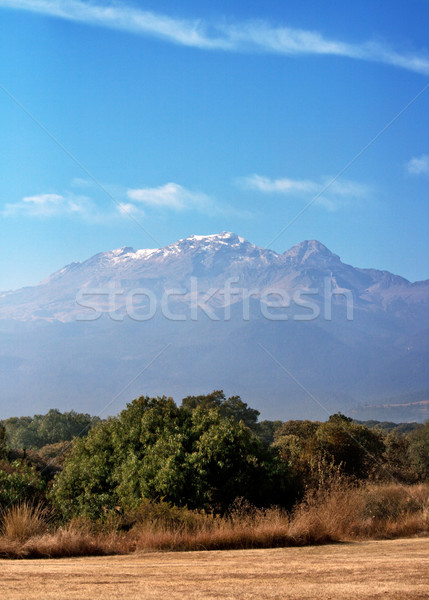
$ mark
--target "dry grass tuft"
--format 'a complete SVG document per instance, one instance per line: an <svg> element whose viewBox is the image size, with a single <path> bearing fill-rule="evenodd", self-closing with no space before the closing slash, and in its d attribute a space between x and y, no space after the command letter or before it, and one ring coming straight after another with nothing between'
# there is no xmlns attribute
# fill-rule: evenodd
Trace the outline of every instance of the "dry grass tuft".
<svg viewBox="0 0 429 600"><path fill-rule="evenodd" d="M88 556L122 554L132 551L129 542L124 544L124 538L115 532L108 534L96 534L86 533L80 530L75 530L68 528L58 528L55 532L32 537L24 542L6 538L0 538L0 558L55 558L79 556Z"/></svg>
<svg viewBox="0 0 429 600"><path fill-rule="evenodd" d="M298 506L294 513L291 525L299 530L308 529L312 531L328 532L333 540L341 541L359 539L378 539L423 534L429 533L429 485L421 485L403 486L399 484L371 484L363 486L354 485L338 479L332 482L330 486L309 493L302 504Z"/></svg>
<svg viewBox="0 0 429 600"><path fill-rule="evenodd" d="M47 523L48 515L47 510L40 505L34 506L28 502L22 502L22 503L11 507L5 510L0 513L1 532L8 540L22 542L32 537L37 536L45 532L47 528Z"/></svg>

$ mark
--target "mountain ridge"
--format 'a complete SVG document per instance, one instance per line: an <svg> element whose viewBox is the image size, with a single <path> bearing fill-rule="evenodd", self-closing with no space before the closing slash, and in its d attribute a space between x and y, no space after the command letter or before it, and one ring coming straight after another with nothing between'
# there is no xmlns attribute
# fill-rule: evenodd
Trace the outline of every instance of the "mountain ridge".
<svg viewBox="0 0 429 600"><path fill-rule="evenodd" d="M202 291L206 291L213 285L221 286L234 279L240 289L257 289L262 296L270 288L293 295L297 290L307 291L317 289L322 296L325 279L329 277L335 291L339 296L340 290L350 290L358 307L367 308L370 304L384 310L398 302L409 306L427 302L429 297L429 281L411 283L403 277L385 271L357 268L342 262L340 258L318 240L304 240L280 254L272 250L259 247L234 233L225 231L220 233L205 236L193 235L158 249L136 249L126 246L105 252L101 252L83 261L70 263L35 286L31 286L0 294L0 318L31 319L67 319L67 311L71 319L76 317L76 292L90 288L119 287L128 290L140 287L149 289L158 295L170 288L179 287L191 290L190 278L197 278ZM43 314L38 307L39 303L43 306ZM62 297L64 307L60 308Z"/></svg>
<svg viewBox="0 0 429 600"><path fill-rule="evenodd" d="M203 242L211 242L208 249L215 250L214 242L224 245L247 247L265 253L270 256L275 257L280 261L285 259L289 262L302 263L315 256L319 257L323 256L346 265L348 263L342 263L341 259L318 240L304 240L294 245L282 253L278 253L273 250L260 247L232 232L223 231L219 234L201 235L192 235L167 245L160 248L148 248L135 250L133 247L125 246L115 249L100 252L82 261L73 261L56 271L34 286L27 286L13 290L1 291L0 295L9 294L31 287L35 287L45 284L69 271L83 265L95 262L103 258L118 263L134 260L147 259L154 256L167 256L178 251L195 250L194 246L195 242L200 242L200 249ZM353 267L359 272L371 274L381 274L410 284L429 283L429 279L412 282L401 276L382 269Z"/></svg>

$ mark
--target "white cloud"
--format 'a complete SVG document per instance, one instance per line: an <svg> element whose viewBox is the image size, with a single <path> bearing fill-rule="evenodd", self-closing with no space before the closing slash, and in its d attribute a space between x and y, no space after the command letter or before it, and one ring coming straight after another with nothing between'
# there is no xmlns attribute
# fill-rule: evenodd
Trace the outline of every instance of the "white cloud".
<svg viewBox="0 0 429 600"><path fill-rule="evenodd" d="M239 179L237 182L247 189L254 189L262 192L288 194L317 193L319 186L312 181L306 180L294 180L286 178L272 179L261 175L253 174L253 175Z"/></svg>
<svg viewBox="0 0 429 600"><path fill-rule="evenodd" d="M273 25L265 21L256 21L236 23L232 24L225 21L218 23L207 22L201 19L180 19L157 13L142 10L136 7L122 3L104 4L79 0L0 0L0 6L30 11L78 22L116 29L147 36L157 37L181 45L203 49L217 49L227 51L264 52L288 55L310 54L334 55L389 64L427 75L429 74L429 57L427 53L397 52L386 45L369 41L356 44L330 39L317 32Z"/></svg>
<svg viewBox="0 0 429 600"><path fill-rule="evenodd" d="M134 216L143 216L144 214L143 210L139 207L131 203L121 202L117 205L119 206L119 210L124 214L128 214Z"/></svg>
<svg viewBox="0 0 429 600"><path fill-rule="evenodd" d="M66 195L68 196L52 193L45 193L32 196L25 196L22 200L15 203L7 203L1 213L5 216L46 217L53 217L66 215L69 216L75 215L86 218L93 210L92 202L89 198L82 196Z"/></svg>
<svg viewBox="0 0 429 600"><path fill-rule="evenodd" d="M128 189L127 196L132 202L141 204L156 209L168 209L176 211L193 210L210 214L218 212L219 208L209 196L201 192L191 191L176 183L171 182L161 186L152 188Z"/></svg>
<svg viewBox="0 0 429 600"><path fill-rule="evenodd" d="M41 218L64 217L74 217L88 222L105 223L110 223L127 216L134 218L145 216L146 209L153 211L171 210L179 212L193 210L211 216L221 214L239 214L243 216L249 215L244 212L237 211L233 208L216 202L208 195L202 192L189 190L179 184L171 182L157 187L149 188L129 189L116 185L103 186L103 190L107 190L110 197L114 202L107 201L104 197L102 201L95 202L93 198L68 191L62 194L52 193L44 193L31 196L27 196L16 202L6 204L0 214L6 217L36 217ZM95 198L101 195L101 190L90 182L72 180L71 187L85 187L91 189L91 195Z"/></svg>
<svg viewBox="0 0 429 600"><path fill-rule="evenodd" d="M27 196L16 202L12 203L6 203L0 213L3 217L19 218L38 218L42 219L51 218L72 218L91 223L106 223L117 220L118 216L123 216L127 213L132 213L129 207L118 202L116 207L112 206L107 212L91 198L68 191L62 194L50 193L43 193L31 196Z"/></svg>
<svg viewBox="0 0 429 600"><path fill-rule="evenodd" d="M334 181L329 177L323 177L320 181L306 180L295 180L287 178L272 179L258 174L254 174L247 177L239 178L236 183L241 187L245 189L258 191L262 193L286 196L302 199L306 201L310 201L314 198L314 202L329 210L335 210L345 205L368 198L371 194L371 190L368 186L349 180L344 179Z"/></svg>
<svg viewBox="0 0 429 600"><path fill-rule="evenodd" d="M406 163L406 168L409 174L414 175L424 175L429 174L429 155L424 154L419 157L415 157Z"/></svg>

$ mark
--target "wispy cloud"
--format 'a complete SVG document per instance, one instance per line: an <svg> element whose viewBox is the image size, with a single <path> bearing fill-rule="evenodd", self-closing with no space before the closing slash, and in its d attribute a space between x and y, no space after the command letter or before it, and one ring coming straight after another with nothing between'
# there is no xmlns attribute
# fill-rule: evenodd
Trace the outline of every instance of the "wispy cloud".
<svg viewBox="0 0 429 600"><path fill-rule="evenodd" d="M406 168L409 174L414 175L425 175L429 174L429 154L424 154L419 157L415 157L410 160L406 163Z"/></svg>
<svg viewBox="0 0 429 600"><path fill-rule="evenodd" d="M86 195L77 194L72 191L67 191L61 194L55 193L42 193L24 197L20 200L12 203L6 203L0 213L3 217L16 218L36 218L40 219L61 218L73 219L90 223L108 224L114 222L132 212L135 208L119 201L116 207L110 207L106 210L105 205L98 203L92 198ZM95 192L94 187L89 181L87 185L90 192ZM144 211L139 210L141 217Z"/></svg>
<svg viewBox="0 0 429 600"><path fill-rule="evenodd" d="M104 204L96 200L99 191L92 181L80 180L73 180L70 188L84 188L85 196L70 190L63 193L43 193L25 197L15 203L6 203L0 213L3 217L28 217L43 218L64 217L75 218L89 222L106 223L113 222L130 215L134 217L143 217L148 213L171 211L181 212L186 211L194 211L211 216L222 214L239 214L246 217L245 212L239 211L225 204L219 203L207 194L199 191L193 191L173 182L157 187L150 187L134 189L128 189L118 185L108 185L104 186L114 196L116 205Z"/></svg>
<svg viewBox="0 0 429 600"><path fill-rule="evenodd" d="M117 29L146 36L157 37L173 43L200 49L249 52L265 52L288 55L312 54L321 55L334 55L389 64L422 74L429 75L429 56L427 52L400 52L391 48L385 44L369 41L356 44L327 38L322 33L276 25L264 21L226 22L209 22L202 19L181 19L140 9L123 3L106 4L76 0L0 0L0 7L26 10L82 23Z"/></svg>
<svg viewBox="0 0 429 600"><path fill-rule="evenodd" d="M17 202L6 204L2 212L3 216L45 217L70 216L77 216L83 218L87 218L95 213L95 209L94 204L90 198L71 194L63 195L52 193L43 193L38 195L28 196Z"/></svg>
<svg viewBox="0 0 429 600"><path fill-rule="evenodd" d="M189 190L182 186L176 183L171 182L161 186L151 188L129 189L127 193L128 199L135 203L156 209L168 209L176 211L197 210L198 212L209 213L217 212L218 208L213 200L207 194Z"/></svg>
<svg viewBox="0 0 429 600"><path fill-rule="evenodd" d="M254 190L262 193L285 196L296 198L308 201L320 194L315 203L329 210L335 210L341 207L369 198L371 191L370 187L350 180L338 180L332 182L332 178L328 177L323 177L320 181L308 180L296 180L288 178L283 178L273 179L256 174L237 179L236 183L240 187L249 190ZM328 189L324 193L323 190L329 185Z"/></svg>

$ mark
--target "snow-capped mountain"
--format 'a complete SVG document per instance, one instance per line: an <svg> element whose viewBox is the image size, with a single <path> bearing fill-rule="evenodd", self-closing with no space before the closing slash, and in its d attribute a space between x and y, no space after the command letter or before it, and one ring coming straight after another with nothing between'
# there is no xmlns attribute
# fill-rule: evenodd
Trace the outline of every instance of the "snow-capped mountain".
<svg viewBox="0 0 429 600"><path fill-rule="evenodd" d="M321 416L321 405L332 411L356 404L377 403L386 397L429 389L428 357L429 305L429 281L412 283L392 273L347 265L320 242L312 240L299 243L282 254L255 245L231 232L205 236L193 235L160 249L122 248L98 254L82 262L71 263L36 286L0 294L0 364L2 379L0 390L0 415L37 412L54 406L95 412L125 388L111 412L116 412L129 398L142 393L184 395L223 387L227 393L237 393L268 417Z"/></svg>
<svg viewBox="0 0 429 600"><path fill-rule="evenodd" d="M417 318L427 319L426 307L429 295L429 282L410 283L404 278L372 269L358 269L342 263L340 258L318 241L312 240L299 243L282 254L258 247L233 233L225 232L216 235L200 236L194 235L163 248L135 250L127 247L100 253L83 262L72 263L52 275L38 285L0 295L0 319L73 321L90 313L76 301L77 294L89 297L93 291L92 303L103 311L107 310L103 290L115 290L115 306L118 311L124 308L128 292L143 290L153 293L159 302L163 293L176 289L182 293L175 295L176 302L190 303L193 284L201 295L212 289L220 290L208 302L214 305L239 302L247 291L252 291L252 298L261 298L272 292L284 292L291 295L297 290L317 290L319 296L324 294L325 280L329 277L332 293L347 289L352 293L355 307L368 310L397 311L407 308ZM229 282L236 292L225 300L224 288Z"/></svg>

